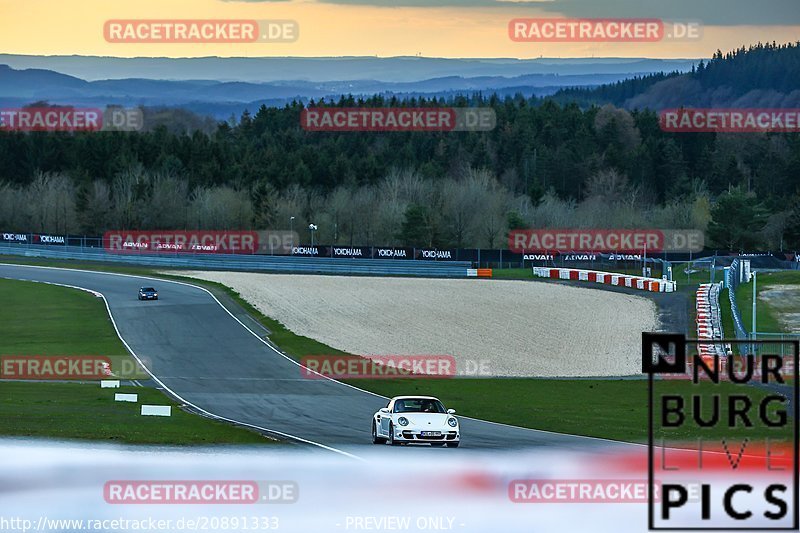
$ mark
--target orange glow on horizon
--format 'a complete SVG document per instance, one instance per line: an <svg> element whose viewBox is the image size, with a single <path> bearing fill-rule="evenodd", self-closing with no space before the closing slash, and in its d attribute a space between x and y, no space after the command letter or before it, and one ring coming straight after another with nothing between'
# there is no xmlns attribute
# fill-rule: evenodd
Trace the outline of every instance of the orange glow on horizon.
<svg viewBox="0 0 800 533"><path fill-rule="evenodd" d="M67 3L50 0L0 0L0 49L6 54L52 55L87 55L129 57L257 57L280 56L316 57L345 56L412 56L466 58L475 57L535 58L606 57L708 58L718 49L727 50L758 42L787 42L796 40L799 28L795 26L705 26L702 39L691 41L664 41L653 43L513 43L508 34L508 21L520 17L552 17L557 15L528 7L477 8L449 7L432 8L351 6L299 0L284 2L226 2L218 0L140 0L128 3L109 2L105 0L77 0ZM299 22L300 38L292 43L136 44L106 42L103 32L104 24L109 19L290 19Z"/></svg>

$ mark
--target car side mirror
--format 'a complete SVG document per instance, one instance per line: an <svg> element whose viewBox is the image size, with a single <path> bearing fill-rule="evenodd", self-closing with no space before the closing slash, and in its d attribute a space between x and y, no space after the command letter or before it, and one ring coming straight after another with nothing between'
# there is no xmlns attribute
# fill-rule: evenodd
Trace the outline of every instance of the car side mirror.
<svg viewBox="0 0 800 533"><path fill-rule="evenodd" d="M454 409L449 409L448 408L447 413L451 415L456 413L456 410Z"/></svg>
<svg viewBox="0 0 800 533"><path fill-rule="evenodd" d="M390 412L388 408L382 408L378 411L381 413L385 414L389 414Z"/></svg>

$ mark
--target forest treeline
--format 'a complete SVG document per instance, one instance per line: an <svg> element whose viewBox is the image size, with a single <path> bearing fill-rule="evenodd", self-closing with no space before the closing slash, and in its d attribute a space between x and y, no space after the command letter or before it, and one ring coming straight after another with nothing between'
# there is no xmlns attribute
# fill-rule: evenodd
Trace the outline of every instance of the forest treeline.
<svg viewBox="0 0 800 533"><path fill-rule="evenodd" d="M551 98L561 103L577 103L583 106L610 104L630 109L640 108L661 109L668 107L760 107L764 108L787 107L800 107L800 41L793 43L760 43L724 53L718 49L709 61L701 61L687 73L654 73L596 87L584 88L568 88L559 91Z"/></svg>
<svg viewBox="0 0 800 533"><path fill-rule="evenodd" d="M307 132L300 127L301 103L259 110L218 125L213 132L180 133L162 126L143 132L47 133L0 132L0 230L97 234L109 229L250 229L289 229L291 216L294 230L317 224L317 242L372 245L391 244L479 247L501 247L508 230L521 227L660 227L701 229L708 232L708 245L721 248L800 248L800 135L793 133L740 134L666 133L659 128L657 113L648 109L630 111L609 105L587 107L545 99L475 95L450 99L342 98L336 102L314 102L310 105L351 106L490 106L497 115L497 128L488 132ZM768 53L760 49L712 59L711 64L742 61L741 54ZM785 73L790 82L799 70Z"/></svg>

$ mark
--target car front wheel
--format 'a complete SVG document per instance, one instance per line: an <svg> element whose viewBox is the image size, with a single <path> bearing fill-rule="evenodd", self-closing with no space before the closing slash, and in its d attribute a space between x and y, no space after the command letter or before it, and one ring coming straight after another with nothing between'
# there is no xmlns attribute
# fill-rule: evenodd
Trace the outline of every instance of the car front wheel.
<svg viewBox="0 0 800 533"><path fill-rule="evenodd" d="M390 446L398 446L400 443L395 440L394 435L394 428L392 422L389 423L389 428L388 432L389 434L388 438L388 442Z"/></svg>
<svg viewBox="0 0 800 533"><path fill-rule="evenodd" d="M384 444L386 441L386 439L379 437L378 438L376 424L374 420L373 419L372 426L372 443L375 444Z"/></svg>

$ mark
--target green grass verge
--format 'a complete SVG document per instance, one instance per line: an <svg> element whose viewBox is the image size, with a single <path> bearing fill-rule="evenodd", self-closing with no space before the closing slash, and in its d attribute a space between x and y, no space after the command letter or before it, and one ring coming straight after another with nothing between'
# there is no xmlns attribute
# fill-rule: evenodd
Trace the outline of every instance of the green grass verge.
<svg viewBox="0 0 800 533"><path fill-rule="evenodd" d="M672 263L673 273L673 279L677 282L679 286L692 286L696 288L697 285L711 282L711 270L706 264L694 263ZM715 271L714 282L718 282L722 280L723 275L722 271ZM685 273L689 269L689 274Z"/></svg>
<svg viewBox="0 0 800 533"><path fill-rule="evenodd" d="M120 389L100 389L99 383L50 383L1 381L0 389L0 434L8 436L27 436L105 440L144 444L202 444L223 443L234 444L275 442L252 431L185 412L160 391L142 387L131 388L125 392L134 392L140 395L140 403L173 405L173 415L169 418L139 416L139 404L114 402L114 392L124 392ZM84 291L25 281L0 280L0 355L122 355L127 353L114 330L102 300Z"/></svg>
<svg viewBox="0 0 800 533"><path fill-rule="evenodd" d="M102 300L87 292L38 283L0 279L0 322L2 330L0 337L0 354L25 355L126 355L127 351L115 332Z"/></svg>
<svg viewBox="0 0 800 533"><path fill-rule="evenodd" d="M723 330L723 335L730 340L736 338L733 316L731 309L729 298L729 289L725 288L720 291L719 297L720 313L721 323ZM733 346L734 352L736 352L736 346Z"/></svg>
<svg viewBox="0 0 800 533"><path fill-rule="evenodd" d="M182 411L178 405L158 390L144 387L122 387L118 389L101 389L98 384L1 382L0 387L0 417L3 421L0 431L3 436L40 437L63 439L82 439L123 443L168 445L257 444L275 442L249 430ZM139 410L142 403L172 406L172 417L140 416ZM114 402L114 395L118 392L139 394L139 403Z"/></svg>
<svg viewBox="0 0 800 533"><path fill-rule="evenodd" d="M492 269L492 277L499 279L535 279L532 272L532 270L529 266L528 268L514 268Z"/></svg>
<svg viewBox="0 0 800 533"><path fill-rule="evenodd" d="M757 332L786 333L800 334L799 330L792 331L781 318L781 314L788 313L800 314L800 297L785 297L780 302L764 300L763 293L780 285L793 286L800 288L800 272L794 271L786 272L764 272L756 274L756 289L758 293L756 319ZM744 326L749 332L752 328L752 282L739 285L736 291L737 304L741 313Z"/></svg>

